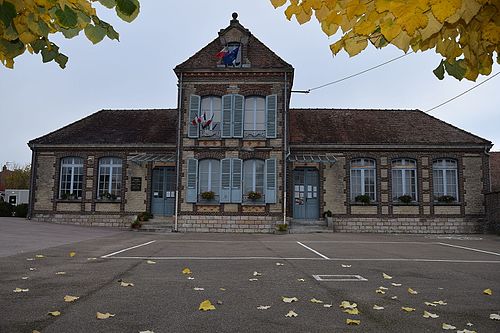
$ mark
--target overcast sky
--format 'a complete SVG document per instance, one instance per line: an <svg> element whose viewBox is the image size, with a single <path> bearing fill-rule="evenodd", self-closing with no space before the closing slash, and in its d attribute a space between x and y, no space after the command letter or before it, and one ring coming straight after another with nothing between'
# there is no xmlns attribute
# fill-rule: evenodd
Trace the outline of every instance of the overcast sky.
<svg viewBox="0 0 500 333"><path fill-rule="evenodd" d="M141 13L133 23L127 24L116 18L110 10L98 8L100 15L120 32L120 42L107 40L93 46L83 34L70 40L59 37L55 40L69 59L66 69L61 70L56 63L42 64L40 55L25 54L17 59L14 71L0 66L0 118L1 126L0 163L11 162L25 164L30 162L31 154L27 142L102 109L176 108L177 81L172 69L217 37L218 30L228 26L232 11L238 12L240 22L277 54L295 68L294 90L302 90L312 88L367 69L403 54L400 50L390 46L383 50L377 50L370 46L362 54L350 59L345 52L333 58L329 49L330 40L324 35L315 19L302 26L286 20L282 8L275 10L268 0L164 1L141 0ZM440 82L432 72L441 59L433 50L425 53L411 54L401 59L357 77L317 90L307 95L293 94L290 107L413 109L427 110L471 88L475 83L447 78ZM491 141L495 144L492 150L500 150L500 77L496 77L458 99L432 112L433 116ZM500 70L500 66L494 64L493 75ZM477 82L483 81L486 77L480 77Z"/></svg>

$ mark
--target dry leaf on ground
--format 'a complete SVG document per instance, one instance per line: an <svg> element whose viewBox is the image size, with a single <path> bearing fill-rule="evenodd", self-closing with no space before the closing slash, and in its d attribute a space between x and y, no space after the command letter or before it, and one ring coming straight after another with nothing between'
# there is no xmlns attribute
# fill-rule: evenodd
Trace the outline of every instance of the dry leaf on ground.
<svg viewBox="0 0 500 333"><path fill-rule="evenodd" d="M282 263L277 262L276 265L279 266L284 266L284 264Z"/></svg>
<svg viewBox="0 0 500 333"><path fill-rule="evenodd" d="M12 291L16 293L24 292L28 292L30 290L28 289L17 288Z"/></svg>
<svg viewBox="0 0 500 333"><path fill-rule="evenodd" d="M50 311L52 312L48 312L48 315L56 317L56 316L60 316L61 314L61 312L59 311Z"/></svg>
<svg viewBox="0 0 500 333"><path fill-rule="evenodd" d="M292 310L291 310L284 316L287 317L296 317L299 315L296 313Z"/></svg>
<svg viewBox="0 0 500 333"><path fill-rule="evenodd" d="M339 306L340 308L347 309L353 309L357 307L357 304L355 303L351 303L348 301L342 301L340 305Z"/></svg>
<svg viewBox="0 0 500 333"><path fill-rule="evenodd" d="M111 317L114 317L115 315L116 314L106 313L97 312L96 314L96 318L99 319L107 319Z"/></svg>
<svg viewBox="0 0 500 333"><path fill-rule="evenodd" d="M310 299L310 302L319 304L323 304L324 302L315 298L311 298L313 299Z"/></svg>
<svg viewBox="0 0 500 333"><path fill-rule="evenodd" d="M376 305L374 305L373 308L375 310L383 310L384 308L384 307Z"/></svg>
<svg viewBox="0 0 500 333"><path fill-rule="evenodd" d="M350 319L346 319L346 324L349 325L360 325L360 322L362 321L358 320Z"/></svg>
<svg viewBox="0 0 500 333"><path fill-rule="evenodd" d="M70 258L71 257L74 257L76 254L76 252L73 252L73 251L69 253Z"/></svg>
<svg viewBox="0 0 500 333"><path fill-rule="evenodd" d="M423 317L426 318L437 318L440 316L438 315L433 313L427 312L429 311L424 311L423 313Z"/></svg>
<svg viewBox="0 0 500 333"><path fill-rule="evenodd" d="M474 325L475 324L473 324L469 322L466 324L466 325L470 327Z"/></svg>
<svg viewBox="0 0 500 333"><path fill-rule="evenodd" d="M156 264L156 262L152 260L147 260L146 263L149 264Z"/></svg>
<svg viewBox="0 0 500 333"><path fill-rule="evenodd" d="M492 291L489 287L487 290L486 288L483 292L483 294L488 295L492 295Z"/></svg>
<svg viewBox="0 0 500 333"><path fill-rule="evenodd" d="M138 333L156 333L153 331L148 330L146 331L141 331Z"/></svg>
<svg viewBox="0 0 500 333"><path fill-rule="evenodd" d="M416 310L415 308L407 307L402 307L401 309L404 311L408 312L412 312Z"/></svg>
<svg viewBox="0 0 500 333"><path fill-rule="evenodd" d="M67 302L71 302L75 301L79 299L79 297L67 295L64 297L64 301Z"/></svg>
<svg viewBox="0 0 500 333"><path fill-rule="evenodd" d="M452 325L445 323L442 324L442 329L445 330L455 330L456 328L457 327Z"/></svg>
<svg viewBox="0 0 500 333"><path fill-rule="evenodd" d="M192 274L192 272L189 268L185 268L182 270L182 274L187 275Z"/></svg>
<svg viewBox="0 0 500 333"><path fill-rule="evenodd" d="M256 308L259 310L266 310L270 308L272 306L268 305L264 306L265 305L261 305Z"/></svg>
<svg viewBox="0 0 500 333"><path fill-rule="evenodd" d="M332 307L333 305L333 303L329 304L323 304L323 307L328 308Z"/></svg>
<svg viewBox="0 0 500 333"><path fill-rule="evenodd" d="M477 333L476 331L472 330L465 329L463 330L458 330L457 333Z"/></svg>
<svg viewBox="0 0 500 333"><path fill-rule="evenodd" d="M38 254L34 257L39 258L45 258L45 256L41 254Z"/></svg>
<svg viewBox="0 0 500 333"><path fill-rule="evenodd" d="M254 271L253 274L253 276L260 276L263 274L256 271Z"/></svg>
<svg viewBox="0 0 500 333"><path fill-rule="evenodd" d="M392 286L399 287L403 285L399 283L391 283Z"/></svg>
<svg viewBox="0 0 500 333"><path fill-rule="evenodd" d="M356 315L360 313L358 309L356 308L352 308L354 309L346 309L342 311L346 313L347 313L351 315Z"/></svg>
<svg viewBox="0 0 500 333"><path fill-rule="evenodd" d="M29 270L31 271L35 271L36 269L37 268L30 267Z"/></svg>
<svg viewBox="0 0 500 333"><path fill-rule="evenodd" d="M214 310L216 309L214 305L209 301L211 300L206 300L202 302L201 302L199 306L199 310L205 311L209 311Z"/></svg>
<svg viewBox="0 0 500 333"><path fill-rule="evenodd" d="M415 295L419 293L411 288L408 288L408 293Z"/></svg>
<svg viewBox="0 0 500 333"><path fill-rule="evenodd" d="M282 301L286 303L290 303L298 301L298 298L294 297L288 298L290 297L282 297Z"/></svg>
<svg viewBox="0 0 500 333"><path fill-rule="evenodd" d="M221 288L218 289L221 291L226 291L226 289L221 287Z"/></svg>
<svg viewBox="0 0 500 333"><path fill-rule="evenodd" d="M90 257L86 259L89 261L93 261L98 259L94 257Z"/></svg>
<svg viewBox="0 0 500 333"><path fill-rule="evenodd" d="M61 272L57 272L54 274L59 275L65 275L66 273L67 272L59 271Z"/></svg>
<svg viewBox="0 0 500 333"><path fill-rule="evenodd" d="M250 278L249 281L255 282L253 281L258 281L258 279L256 278Z"/></svg>
<svg viewBox="0 0 500 333"><path fill-rule="evenodd" d="M437 307L437 304L429 302L424 302L425 305L433 307Z"/></svg>
<svg viewBox="0 0 500 333"><path fill-rule="evenodd" d="M353 265L342 264L341 266L344 268L349 268Z"/></svg>
<svg viewBox="0 0 500 333"><path fill-rule="evenodd" d="M383 278L386 279L392 279L392 276L389 275L385 273L383 273Z"/></svg>
<svg viewBox="0 0 500 333"><path fill-rule="evenodd" d="M382 294L385 294L386 292L380 289L378 289L377 288L376 293Z"/></svg>
<svg viewBox="0 0 500 333"><path fill-rule="evenodd" d="M129 282L121 281L120 284L122 287L133 287L134 285L134 284Z"/></svg>
<svg viewBox="0 0 500 333"><path fill-rule="evenodd" d="M441 300L437 301L433 301L434 304L441 305L447 305L447 303Z"/></svg>
<svg viewBox="0 0 500 333"><path fill-rule="evenodd" d="M305 282L305 279L301 278L300 278L296 280L300 282Z"/></svg>
<svg viewBox="0 0 500 333"><path fill-rule="evenodd" d="M20 278L23 280L26 280L30 277L24 276Z"/></svg>
<svg viewBox="0 0 500 333"><path fill-rule="evenodd" d="M204 291L205 289L201 287L194 287L193 289L196 291Z"/></svg>
<svg viewBox="0 0 500 333"><path fill-rule="evenodd" d="M195 278L190 276L186 278L189 280L194 280Z"/></svg>
<svg viewBox="0 0 500 333"><path fill-rule="evenodd" d="M381 286L377 289L384 290L388 290L388 288Z"/></svg>
<svg viewBox="0 0 500 333"><path fill-rule="evenodd" d="M395 300L399 298L397 296L393 296L392 295L391 299Z"/></svg>
<svg viewBox="0 0 500 333"><path fill-rule="evenodd" d="M500 315L498 314L490 314L489 318L493 320L500 320Z"/></svg>

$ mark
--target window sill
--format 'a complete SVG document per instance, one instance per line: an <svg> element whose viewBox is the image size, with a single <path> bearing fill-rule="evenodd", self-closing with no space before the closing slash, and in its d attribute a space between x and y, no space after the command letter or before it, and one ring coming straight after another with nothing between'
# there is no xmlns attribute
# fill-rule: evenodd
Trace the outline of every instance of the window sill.
<svg viewBox="0 0 500 333"><path fill-rule="evenodd" d="M421 204L418 202L403 203L401 202L392 202L392 205L395 206L418 206Z"/></svg>
<svg viewBox="0 0 500 333"><path fill-rule="evenodd" d="M252 201L246 201L241 203L242 206L266 206L266 203L262 201L263 202L254 201L256 202Z"/></svg>
<svg viewBox="0 0 500 333"><path fill-rule="evenodd" d="M448 203L444 202L434 202L433 205L438 206L461 206L461 202L452 202Z"/></svg>
<svg viewBox="0 0 500 333"><path fill-rule="evenodd" d="M99 203L120 203L122 202L121 199L113 200L108 200L96 199L96 201L94 202Z"/></svg>
<svg viewBox="0 0 500 333"><path fill-rule="evenodd" d="M197 202L196 205L199 206L220 206L220 203L216 201L203 201L205 202L201 201L203 202Z"/></svg>
<svg viewBox="0 0 500 333"><path fill-rule="evenodd" d="M82 202L82 198L78 199L57 199L56 202L61 203L80 203Z"/></svg>
<svg viewBox="0 0 500 333"><path fill-rule="evenodd" d="M367 203L351 202L350 205L353 206L377 206L380 204L377 202L372 202L365 204Z"/></svg>

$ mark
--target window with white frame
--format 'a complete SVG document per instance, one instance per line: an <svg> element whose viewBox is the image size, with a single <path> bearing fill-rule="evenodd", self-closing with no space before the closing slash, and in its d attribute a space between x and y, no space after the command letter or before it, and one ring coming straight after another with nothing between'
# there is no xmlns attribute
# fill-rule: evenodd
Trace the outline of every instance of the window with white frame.
<svg viewBox="0 0 500 333"><path fill-rule="evenodd" d="M266 100L264 97L254 96L245 98L244 125L244 138L266 138Z"/></svg>
<svg viewBox="0 0 500 333"><path fill-rule="evenodd" d="M264 201L264 180L265 160L252 159L250 160L245 160L243 164L243 191L244 201Z"/></svg>
<svg viewBox="0 0 500 333"><path fill-rule="evenodd" d="M458 172L457 164L456 160L450 159L441 159L433 161L433 186L434 196L435 200L442 201L458 201ZM453 197L453 200L440 200L440 198L446 197Z"/></svg>
<svg viewBox="0 0 500 333"><path fill-rule="evenodd" d="M73 199L74 200L82 198L83 178L83 159L78 157L66 157L61 159L60 174L59 199L69 200Z"/></svg>
<svg viewBox="0 0 500 333"><path fill-rule="evenodd" d="M357 196L365 195L369 197L371 201L376 201L376 164L373 159L363 158L351 160L350 178L351 190L351 200L355 201Z"/></svg>
<svg viewBox="0 0 500 333"><path fill-rule="evenodd" d="M202 122L198 125L200 128L200 136L203 137L216 138L220 138L221 134L221 118L222 102L222 98L218 96L206 96L201 98L201 108L200 115Z"/></svg>
<svg viewBox="0 0 500 333"><path fill-rule="evenodd" d="M220 161L213 159L204 159L199 161L198 169L199 175L199 189L200 201L203 200L209 201L214 200L218 201L220 192Z"/></svg>
<svg viewBox="0 0 500 333"><path fill-rule="evenodd" d="M417 164L415 160L407 159L397 159L392 161L392 195L393 201L405 201L400 197L406 196L410 196L412 201L417 201Z"/></svg>
<svg viewBox="0 0 500 333"><path fill-rule="evenodd" d="M106 157L99 160L98 188L98 199L120 199L121 194L122 182L122 161L120 158L110 157Z"/></svg>

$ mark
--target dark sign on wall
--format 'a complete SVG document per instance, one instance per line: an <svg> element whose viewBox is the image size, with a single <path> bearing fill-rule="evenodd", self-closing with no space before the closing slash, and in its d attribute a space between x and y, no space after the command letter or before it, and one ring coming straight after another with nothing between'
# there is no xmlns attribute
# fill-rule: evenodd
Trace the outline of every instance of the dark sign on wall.
<svg viewBox="0 0 500 333"><path fill-rule="evenodd" d="M131 191L141 191L142 183L142 178L140 177L131 177Z"/></svg>

